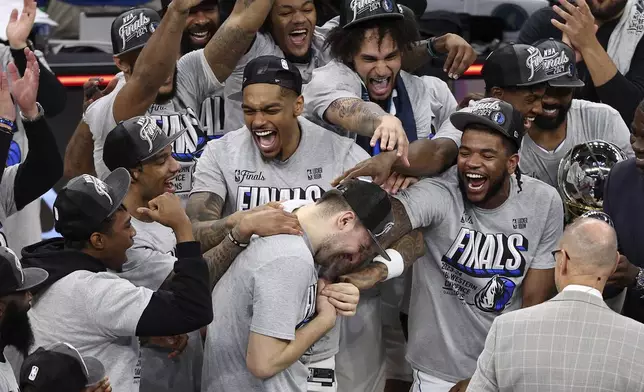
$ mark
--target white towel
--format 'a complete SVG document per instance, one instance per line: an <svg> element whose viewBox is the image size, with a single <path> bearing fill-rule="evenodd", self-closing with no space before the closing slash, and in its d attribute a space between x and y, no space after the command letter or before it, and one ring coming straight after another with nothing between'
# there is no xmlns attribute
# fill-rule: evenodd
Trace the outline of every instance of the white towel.
<svg viewBox="0 0 644 392"><path fill-rule="evenodd" d="M628 0L623 13L619 21L609 39L607 50L608 55L613 61L620 74L625 75L629 71L633 55L640 40L644 34L644 0Z"/></svg>

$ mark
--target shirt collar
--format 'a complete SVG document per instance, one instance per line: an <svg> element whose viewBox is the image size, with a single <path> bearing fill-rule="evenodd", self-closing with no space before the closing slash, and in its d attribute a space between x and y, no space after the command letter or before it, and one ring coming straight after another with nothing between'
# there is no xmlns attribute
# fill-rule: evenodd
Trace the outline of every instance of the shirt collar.
<svg viewBox="0 0 644 392"><path fill-rule="evenodd" d="M571 284L564 287L565 288L561 291L578 291L588 293L596 296L602 299L603 301L603 297L600 291L596 289L589 286L581 285Z"/></svg>

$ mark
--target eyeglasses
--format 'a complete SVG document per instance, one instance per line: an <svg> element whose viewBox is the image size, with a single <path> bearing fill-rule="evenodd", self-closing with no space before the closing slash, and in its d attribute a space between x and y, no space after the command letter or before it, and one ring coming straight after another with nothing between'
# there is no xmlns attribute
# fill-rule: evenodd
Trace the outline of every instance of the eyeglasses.
<svg viewBox="0 0 644 392"><path fill-rule="evenodd" d="M563 252L563 250L561 249L556 249L551 252L552 255L554 260L556 261L556 254L559 252Z"/></svg>

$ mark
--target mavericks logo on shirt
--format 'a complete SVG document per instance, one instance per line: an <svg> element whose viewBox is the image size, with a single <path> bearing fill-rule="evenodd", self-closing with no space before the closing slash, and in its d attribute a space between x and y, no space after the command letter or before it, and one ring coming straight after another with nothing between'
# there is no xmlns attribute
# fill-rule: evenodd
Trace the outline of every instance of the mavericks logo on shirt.
<svg viewBox="0 0 644 392"><path fill-rule="evenodd" d="M310 185L305 188L284 188L268 187L246 186L238 186L237 190L235 211L247 210L269 202L291 200L308 200L315 201L320 198L325 191L319 185Z"/></svg>
<svg viewBox="0 0 644 392"><path fill-rule="evenodd" d="M526 262L522 252L528 251L528 241L521 233L514 233L507 236L503 233L487 234L462 226L448 251L442 256L442 267L445 278L444 293L458 296L461 300L486 312L502 312L511 300L516 288L516 283L510 278L519 278L525 274ZM471 278L489 279L480 288L480 280Z"/></svg>

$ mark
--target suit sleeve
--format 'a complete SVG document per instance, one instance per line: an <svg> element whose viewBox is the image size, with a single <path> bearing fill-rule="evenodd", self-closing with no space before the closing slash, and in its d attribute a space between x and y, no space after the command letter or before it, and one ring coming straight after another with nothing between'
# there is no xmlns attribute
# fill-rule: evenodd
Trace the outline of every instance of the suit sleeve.
<svg viewBox="0 0 644 392"><path fill-rule="evenodd" d="M488 333L483 351L477 361L477 365L476 370L470 381L467 391L486 392L494 392L499 391L498 382L496 376L495 358L496 342L496 334L498 322L498 318L494 320L494 321Z"/></svg>

